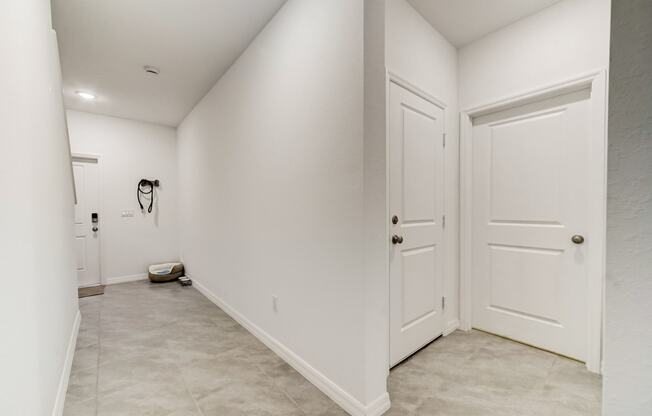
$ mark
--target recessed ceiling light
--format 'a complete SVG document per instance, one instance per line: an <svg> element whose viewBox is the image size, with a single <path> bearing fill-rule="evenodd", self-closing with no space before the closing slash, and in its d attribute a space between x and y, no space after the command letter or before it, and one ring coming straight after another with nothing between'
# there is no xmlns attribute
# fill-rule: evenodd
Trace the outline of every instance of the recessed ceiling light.
<svg viewBox="0 0 652 416"><path fill-rule="evenodd" d="M95 100L96 98L96 96L94 94L86 92L80 91L76 91L76 94L85 100Z"/></svg>
<svg viewBox="0 0 652 416"><path fill-rule="evenodd" d="M159 75L160 74L160 70L158 67L149 65L145 65L143 68L147 73L155 75Z"/></svg>

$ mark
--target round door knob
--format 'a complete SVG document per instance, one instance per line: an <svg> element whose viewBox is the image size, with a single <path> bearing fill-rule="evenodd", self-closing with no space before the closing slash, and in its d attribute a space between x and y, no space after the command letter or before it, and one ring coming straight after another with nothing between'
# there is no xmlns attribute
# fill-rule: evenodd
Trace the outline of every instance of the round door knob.
<svg viewBox="0 0 652 416"><path fill-rule="evenodd" d="M98 227L94 226L93 228L92 226L92 231L95 232L96 232L100 229Z"/></svg>
<svg viewBox="0 0 652 416"><path fill-rule="evenodd" d="M571 239L573 243L577 244L581 244L584 243L585 239L582 235L573 235Z"/></svg>
<svg viewBox="0 0 652 416"><path fill-rule="evenodd" d="M402 236L394 235L392 237L392 242L394 245L398 244L402 244L403 240L403 238Z"/></svg>

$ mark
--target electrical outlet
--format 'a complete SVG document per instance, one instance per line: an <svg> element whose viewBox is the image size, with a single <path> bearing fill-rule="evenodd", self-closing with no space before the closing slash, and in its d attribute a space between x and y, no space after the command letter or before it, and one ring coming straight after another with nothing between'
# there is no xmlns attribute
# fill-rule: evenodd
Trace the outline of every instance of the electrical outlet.
<svg viewBox="0 0 652 416"><path fill-rule="evenodd" d="M278 312L278 297L275 295L273 295L272 298L272 307L274 312Z"/></svg>

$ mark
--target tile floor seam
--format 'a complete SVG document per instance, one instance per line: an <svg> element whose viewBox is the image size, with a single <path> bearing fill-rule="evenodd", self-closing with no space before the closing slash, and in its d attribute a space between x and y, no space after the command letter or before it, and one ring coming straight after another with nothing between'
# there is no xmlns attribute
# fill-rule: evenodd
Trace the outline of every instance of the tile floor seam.
<svg viewBox="0 0 652 416"><path fill-rule="evenodd" d="M201 408L189 386L187 381L180 367L175 363L174 365L177 370L178 370L180 374L184 384L184 388L191 398L199 414L199 416L205 416ZM170 349L169 348L166 343L166 348Z"/></svg>
<svg viewBox="0 0 652 416"><path fill-rule="evenodd" d="M552 372L556 365L560 357L556 356L554 356L552 361L548 369L547 370L546 375L542 380L542 384L541 388L546 388L544 387L548 384L548 380L551 378Z"/></svg>
<svg viewBox="0 0 652 416"><path fill-rule="evenodd" d="M174 361L174 365L179 372L183 381L185 389L191 398L200 416L205 416L203 411L202 411L201 407L195 397L195 396L191 390L187 380L178 364ZM165 347L171 355L172 351L170 347L168 343L166 341ZM216 327L218 326L211 320L212 324Z"/></svg>
<svg viewBox="0 0 652 416"><path fill-rule="evenodd" d="M275 379L264 370L259 364L255 364L255 365L260 372L268 378L270 379L273 384L285 397L289 399L292 404L305 416L310 416L312 415L307 415L304 410L300 407L294 398L289 395L286 390L277 384Z"/></svg>

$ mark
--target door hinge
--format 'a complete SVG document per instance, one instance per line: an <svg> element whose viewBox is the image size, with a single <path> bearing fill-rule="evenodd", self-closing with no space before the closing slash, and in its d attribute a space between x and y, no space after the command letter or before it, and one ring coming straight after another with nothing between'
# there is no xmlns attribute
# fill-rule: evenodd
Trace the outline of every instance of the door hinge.
<svg viewBox="0 0 652 416"><path fill-rule="evenodd" d="M442 227L445 228L446 224L446 217L444 214L442 217Z"/></svg>
<svg viewBox="0 0 652 416"><path fill-rule="evenodd" d="M445 149L446 145L446 133L443 133L443 146Z"/></svg>
<svg viewBox="0 0 652 416"><path fill-rule="evenodd" d="M442 310L445 309L445 297L442 297Z"/></svg>

